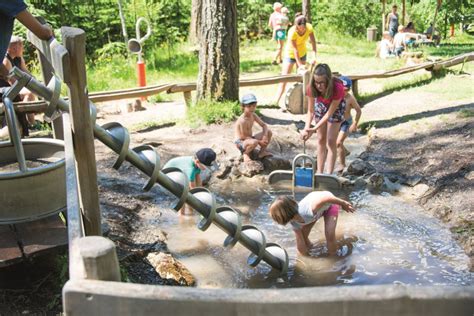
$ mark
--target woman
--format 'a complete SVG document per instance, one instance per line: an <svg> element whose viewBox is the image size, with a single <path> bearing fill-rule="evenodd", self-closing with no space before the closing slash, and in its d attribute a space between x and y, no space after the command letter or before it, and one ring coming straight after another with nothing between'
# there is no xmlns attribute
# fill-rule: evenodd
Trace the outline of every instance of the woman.
<svg viewBox="0 0 474 316"><path fill-rule="evenodd" d="M329 174L333 174L337 153L337 138L344 115L346 105L344 99L344 85L339 79L332 77L332 72L327 64L318 64L312 72L310 81L307 88L308 108L307 117L305 127L301 134L302 138L306 141L311 135L317 131L317 173L324 173L326 158L328 159L328 166L327 170ZM313 117L316 123L315 127L311 127Z"/></svg>
<svg viewBox="0 0 474 316"><path fill-rule="evenodd" d="M297 13L295 19L294 24L290 29L288 33L288 40L285 49L285 56L282 68L282 75L290 74L295 64L298 68L305 65L307 58L307 50L306 46L308 39L310 40L314 54L314 58L316 58L317 47L316 46L316 42L312 25L307 22L305 17L301 13ZM280 83L278 88L276 105L277 103L278 105L287 83Z"/></svg>

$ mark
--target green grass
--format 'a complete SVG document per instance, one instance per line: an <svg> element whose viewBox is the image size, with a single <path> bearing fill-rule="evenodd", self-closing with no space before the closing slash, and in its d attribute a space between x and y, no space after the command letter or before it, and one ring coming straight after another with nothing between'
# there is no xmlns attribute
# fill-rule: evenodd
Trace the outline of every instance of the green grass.
<svg viewBox="0 0 474 316"><path fill-rule="evenodd" d="M474 110L470 109L463 109L459 111L458 116L458 117L463 118L470 118L474 117Z"/></svg>
<svg viewBox="0 0 474 316"><path fill-rule="evenodd" d="M227 101L221 102L214 101L210 100L204 100L200 101L189 108L187 112L187 122L193 125L220 123L233 121L235 118L241 114L241 108L238 102Z"/></svg>

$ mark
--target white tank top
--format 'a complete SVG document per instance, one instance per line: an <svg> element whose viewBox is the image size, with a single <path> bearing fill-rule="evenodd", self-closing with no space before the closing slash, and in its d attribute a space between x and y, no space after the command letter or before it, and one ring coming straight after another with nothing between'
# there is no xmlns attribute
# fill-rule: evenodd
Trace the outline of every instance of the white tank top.
<svg viewBox="0 0 474 316"><path fill-rule="evenodd" d="M317 209L315 214L313 213L312 206L314 201L319 200L323 197L327 195L327 192L317 191L313 191L304 197L298 204L298 213L303 219L305 223L294 221L290 222L294 230L299 230L305 225L309 224L316 221L323 216L324 212L330 208L331 204L329 203L325 203Z"/></svg>

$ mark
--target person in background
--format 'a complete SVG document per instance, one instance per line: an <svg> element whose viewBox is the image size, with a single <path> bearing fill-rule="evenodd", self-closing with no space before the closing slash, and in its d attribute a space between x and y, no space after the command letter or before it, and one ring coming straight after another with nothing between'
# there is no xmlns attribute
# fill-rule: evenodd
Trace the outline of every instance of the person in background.
<svg viewBox="0 0 474 316"><path fill-rule="evenodd" d="M281 62L281 57L283 45L286 36L285 32L282 32L281 28L281 20L283 16L281 12L283 5L279 2L275 2L273 5L273 13L269 16L268 27L272 29L272 39L276 40L277 46L277 50L272 64L277 64Z"/></svg>
<svg viewBox="0 0 474 316"><path fill-rule="evenodd" d="M3 64L8 71L9 71L15 66L25 72L28 72L25 61L23 57L23 52L24 48L23 43L23 39L18 36L12 36L7 52L3 60ZM24 86L19 93L21 100L25 102L32 101L36 99L34 94L26 88ZM35 123L34 113L27 113L28 124L32 125ZM12 78L8 81L12 86L16 79Z"/></svg>
<svg viewBox="0 0 474 316"><path fill-rule="evenodd" d="M299 203L291 196L281 195L276 197L270 206L269 211L271 218L277 223L281 225L291 224L295 235L296 243L296 247L299 253L304 256L309 256L309 251L313 245L309 239L309 235L315 223L324 216L325 234L328 252L329 255L336 255L337 250L336 237L336 229L340 206L347 212L356 212L352 204L335 196L330 191L314 191L305 196Z"/></svg>
<svg viewBox="0 0 474 316"><path fill-rule="evenodd" d="M200 175L202 171L208 168L212 171L217 168L216 157L216 153L210 148L202 148L196 152L194 156L188 156L176 157L171 159L165 164L164 169L168 168L173 167L177 168L184 172L188 178L189 182L189 186L191 189L193 188L202 186L201 176ZM185 204L180 210L180 215L192 215L192 209Z"/></svg>
<svg viewBox="0 0 474 316"><path fill-rule="evenodd" d="M362 113L361 108L355 98L350 92L352 81L349 77L342 76L338 78L343 82L344 88L344 98L346 105L344 116L344 120L341 125L337 140L337 153L341 167L341 173L345 168L345 158L348 151L344 146L344 142L350 133L356 131L358 126L359 121ZM357 112L354 121L351 115L351 110L353 109Z"/></svg>
<svg viewBox="0 0 474 316"><path fill-rule="evenodd" d="M385 28L388 30L392 38L394 38L398 31L399 25L399 17L397 11L397 5L394 4L392 7L392 11L387 15Z"/></svg>
<svg viewBox="0 0 474 316"><path fill-rule="evenodd" d="M325 169L326 157L328 161L327 171L330 175L333 173L337 155L337 139L341 124L344 120L344 117L346 105L344 97L344 87L342 82L337 78L333 77L330 67L326 64L317 64L312 73L306 92L308 100L308 109L305 127L301 134L302 139L306 141L312 134L317 132L317 173L324 173ZM314 118L316 124L313 128L311 125Z"/></svg>
<svg viewBox="0 0 474 316"><path fill-rule="evenodd" d="M393 42L394 52L397 57L400 57L402 53L402 52L406 50L406 46L405 37L404 28L401 24L398 28L398 32L397 33L393 39Z"/></svg>
<svg viewBox="0 0 474 316"><path fill-rule="evenodd" d="M378 56L383 59L394 57L396 56L394 50L393 40L388 31L384 31L382 39L378 46Z"/></svg>
<svg viewBox="0 0 474 316"><path fill-rule="evenodd" d="M305 66L307 58L307 47L306 47L308 40L310 41L314 55L313 63L317 62L316 61L317 47L313 27L310 23L307 23L306 17L300 13L297 13L295 19L294 24L290 29L288 33L288 39L285 48L285 57L282 66L282 70L281 74L284 75L290 74L295 64L296 64L297 69ZM279 84L277 94L276 104L278 105L286 87L286 83L284 82Z"/></svg>
<svg viewBox="0 0 474 316"><path fill-rule="evenodd" d="M4 57L9 45L15 18L19 21L32 32L41 39L48 40L54 36L53 32L50 26L40 24L31 14L27 9L27 6L23 0L11 0L7 1L0 1L0 56ZM0 78L6 78L8 74L8 71L2 63L0 66Z"/></svg>

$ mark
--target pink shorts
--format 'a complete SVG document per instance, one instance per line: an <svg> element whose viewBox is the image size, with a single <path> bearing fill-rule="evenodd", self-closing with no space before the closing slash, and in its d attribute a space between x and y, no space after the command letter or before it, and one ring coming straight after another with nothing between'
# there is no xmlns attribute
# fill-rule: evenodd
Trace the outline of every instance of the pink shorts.
<svg viewBox="0 0 474 316"><path fill-rule="evenodd" d="M331 216L338 217L338 213L339 213L340 206L335 204L332 204L329 208L329 209L324 212L324 217L329 217Z"/></svg>

